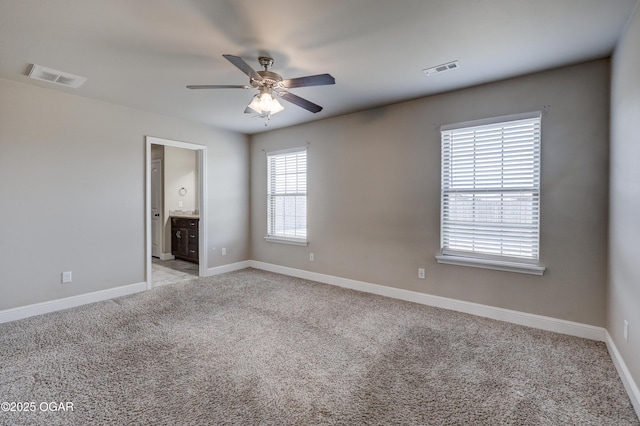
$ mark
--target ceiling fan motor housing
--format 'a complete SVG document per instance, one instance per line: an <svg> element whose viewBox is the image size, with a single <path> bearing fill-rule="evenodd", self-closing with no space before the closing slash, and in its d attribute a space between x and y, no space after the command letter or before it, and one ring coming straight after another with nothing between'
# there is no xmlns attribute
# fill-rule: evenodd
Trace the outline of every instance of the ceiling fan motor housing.
<svg viewBox="0 0 640 426"><path fill-rule="evenodd" d="M256 71L263 79L262 81L258 81L252 80L252 85L255 87L262 86L273 87L275 86L284 79L278 74L274 72L268 71Z"/></svg>
<svg viewBox="0 0 640 426"><path fill-rule="evenodd" d="M274 62L273 58L264 56L258 58L260 64L265 69L262 71L257 71L257 74L262 77L262 81L251 80L252 86L257 87L267 87L272 89L284 79L278 74L274 72L269 71Z"/></svg>

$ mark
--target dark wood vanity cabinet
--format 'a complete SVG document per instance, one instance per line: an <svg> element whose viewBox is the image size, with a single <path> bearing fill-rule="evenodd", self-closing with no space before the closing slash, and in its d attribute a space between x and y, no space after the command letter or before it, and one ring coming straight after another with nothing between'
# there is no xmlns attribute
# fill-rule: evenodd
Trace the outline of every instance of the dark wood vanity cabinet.
<svg viewBox="0 0 640 426"><path fill-rule="evenodd" d="M171 242L172 254L177 258L196 263L199 263L199 256L198 245L199 247L198 237L199 219L193 218L171 217Z"/></svg>

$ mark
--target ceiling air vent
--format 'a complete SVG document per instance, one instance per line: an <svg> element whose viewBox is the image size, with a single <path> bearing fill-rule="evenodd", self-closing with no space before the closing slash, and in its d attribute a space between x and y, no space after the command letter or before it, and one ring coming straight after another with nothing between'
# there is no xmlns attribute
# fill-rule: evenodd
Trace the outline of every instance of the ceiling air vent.
<svg viewBox="0 0 640 426"><path fill-rule="evenodd" d="M445 71L456 69L460 67L459 62L458 60L443 64L433 67L421 70L428 76L438 74Z"/></svg>
<svg viewBox="0 0 640 426"><path fill-rule="evenodd" d="M28 77L38 80L49 82L72 88L78 88L86 81L85 77L78 76L38 65L32 64L31 70L29 72Z"/></svg>

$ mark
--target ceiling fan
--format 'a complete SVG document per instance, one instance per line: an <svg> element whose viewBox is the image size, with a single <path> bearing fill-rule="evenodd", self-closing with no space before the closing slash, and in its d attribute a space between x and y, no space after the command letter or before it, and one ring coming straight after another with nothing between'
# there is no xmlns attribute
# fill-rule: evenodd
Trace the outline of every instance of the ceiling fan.
<svg viewBox="0 0 640 426"><path fill-rule="evenodd" d="M289 79L284 79L278 74L269 70L275 61L269 57L262 56L258 58L260 64L265 70L256 71L240 57L224 53L225 58L243 72L250 78L248 85L187 85L188 89L220 89L239 88L246 89L255 88L259 90L245 110L245 114L255 112L265 119L265 127L272 115L283 110L283 106L278 102L277 98L281 98L313 113L321 111L323 107L287 91L292 88L335 84L335 78L329 74L322 74Z"/></svg>

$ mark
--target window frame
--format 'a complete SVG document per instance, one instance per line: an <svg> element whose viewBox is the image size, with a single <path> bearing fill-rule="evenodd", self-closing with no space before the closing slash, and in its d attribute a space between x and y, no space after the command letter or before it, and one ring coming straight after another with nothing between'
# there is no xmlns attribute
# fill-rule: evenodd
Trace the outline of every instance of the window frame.
<svg viewBox="0 0 640 426"><path fill-rule="evenodd" d="M264 237L266 241L286 244L308 246L308 217L307 213L308 193L307 183L308 179L308 151L307 147L296 147L266 153L267 169L267 207L267 231ZM299 154L303 152L305 156L305 168L304 172L305 178L304 189L304 193L298 192L288 192L276 194L272 194L272 180L274 176L270 171L270 167L271 157L284 157ZM304 220L305 224L303 237L287 236L272 231L278 216L272 216L274 209L271 208L272 200L276 197L281 197L283 196L292 196L299 197L304 196L305 212ZM296 179L296 188L297 186L297 177Z"/></svg>
<svg viewBox="0 0 640 426"><path fill-rule="evenodd" d="M440 218L440 251L436 258L438 263L498 270L538 275L542 275L546 268L539 264L540 232L541 225L540 216L541 164L540 164L542 116L540 111L509 115L447 125L440 127L441 143L441 183ZM535 258L505 256L471 251L467 252L445 248L445 194L449 195L456 192L445 190L445 137L445 133L477 128L485 126L499 126L523 120L538 120L539 133L536 141L537 145L534 149L534 156L537 149L537 161L534 161L533 179L537 172L537 187L531 187L532 197L532 203L537 203L532 210L537 209L537 222L535 246L537 250ZM476 194L482 193L487 194L505 194L504 180L501 180L499 187L479 189L475 188L465 192ZM476 160L474 157L473 167L475 171ZM474 146L476 141L474 136Z"/></svg>

